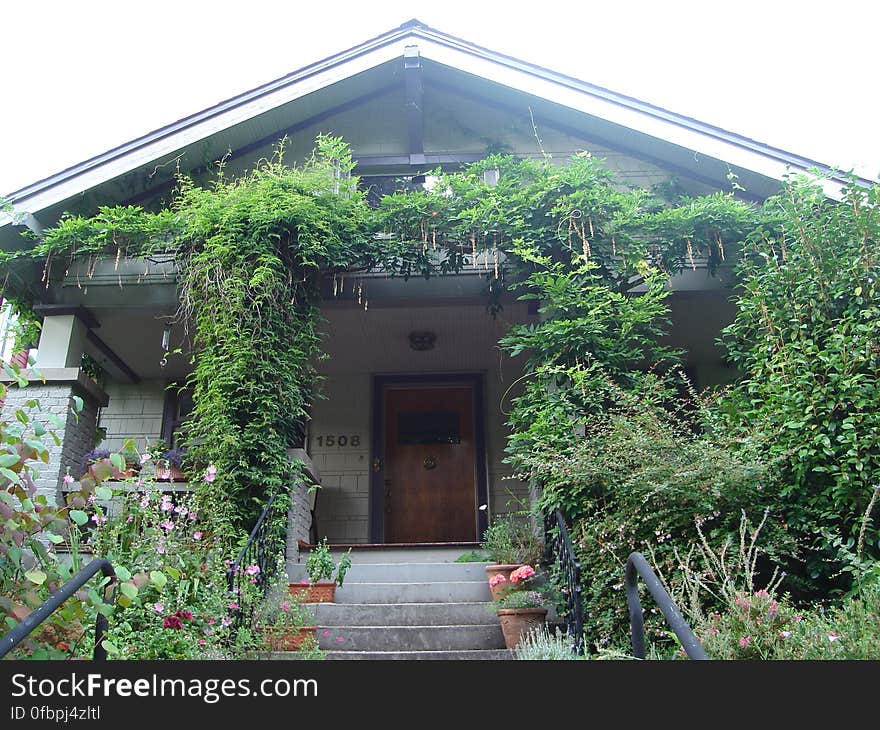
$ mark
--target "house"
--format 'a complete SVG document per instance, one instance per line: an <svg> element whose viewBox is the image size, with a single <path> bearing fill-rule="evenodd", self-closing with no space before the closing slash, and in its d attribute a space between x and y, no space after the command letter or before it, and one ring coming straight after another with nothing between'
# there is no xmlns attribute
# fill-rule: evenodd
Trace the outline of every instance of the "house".
<svg viewBox="0 0 880 730"><path fill-rule="evenodd" d="M379 195L402 177L419 186L437 165L452 168L484 158L490 149L563 160L582 149L604 159L622 181L647 187L673 179L691 195L730 189L729 173L736 174L744 198L759 201L778 190L784 174L826 168L819 163L456 38L413 20L377 37L169 125L11 194L12 213L0 220L0 246L7 251L33 244L28 236L54 224L64 211L88 213L107 203L153 204L171 191L177 167L199 178L223 157L229 174L249 168L287 135L289 159L307 155L318 133L341 135L351 146L363 184ZM479 260L458 275L406 281L375 273L329 282L322 310L326 323L323 398L314 403L303 447L322 487L315 508L316 532L333 543L472 543L480 538L490 516L507 511L512 498L527 499L527 486L515 480L504 462L505 412L521 371L521 362L502 354L496 345L508 325L533 321L537 314L528 304L507 298L500 318L486 316L482 274L489 262ZM189 358L163 356L167 350L191 348L184 328L171 322L178 303L173 260L121 260L73 267L43 283L37 265L15 273L34 294L44 320L35 361L46 382L35 381L27 391L9 390L6 413L26 398L38 398L47 410L65 414L71 393L84 399L81 417L68 416L49 465L40 473L39 488L55 496L63 487L62 478L94 444L96 427L106 430L105 446L119 448L124 437L170 440L191 405L167 386L187 378ZM718 327L732 318L729 264L712 277L700 263L673 279L671 343L687 348L689 369L701 387L732 377L714 343ZM293 521L292 538L308 540L310 505L302 494ZM80 368L84 352L100 364L108 376L100 386ZM839 195L844 178L833 173L822 183L830 196Z"/></svg>

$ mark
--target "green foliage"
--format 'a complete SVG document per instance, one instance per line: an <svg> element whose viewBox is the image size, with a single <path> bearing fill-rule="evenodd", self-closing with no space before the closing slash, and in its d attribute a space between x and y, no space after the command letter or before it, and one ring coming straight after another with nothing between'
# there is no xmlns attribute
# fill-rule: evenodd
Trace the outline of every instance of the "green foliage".
<svg viewBox="0 0 880 730"><path fill-rule="evenodd" d="M334 581L340 588L343 584L346 573L351 566L351 548L341 556L338 563L335 562L329 548L326 537L316 545L310 552L306 562L306 571L312 584L321 581Z"/></svg>
<svg viewBox="0 0 880 730"><path fill-rule="evenodd" d="M771 479L772 469L760 459L760 444L747 440L729 444L724 432L715 431L710 416L699 403L668 401L668 386L661 378L646 378L643 390L633 392L611 387L609 407L586 424L584 435L564 451L537 452L523 459L530 472L540 476L544 488L539 502L545 510L561 509L570 518L572 541L581 564L586 635L601 648L625 645L629 620L623 589L624 566L630 551L645 553L660 575L674 580L683 553L687 552L703 530L714 547L723 544L738 532L742 510L757 522L766 507L777 503L778 496ZM776 520L767 532L767 549L772 557L789 554L796 548ZM649 613L648 634L666 640L664 627Z"/></svg>
<svg viewBox="0 0 880 730"><path fill-rule="evenodd" d="M486 551L480 550L475 550L466 552L458 556L454 562L458 563L481 562L487 562L493 560Z"/></svg>
<svg viewBox="0 0 880 730"><path fill-rule="evenodd" d="M516 609L539 608L547 607L547 600L542 592L533 590L513 590L508 592L494 603L495 609Z"/></svg>
<svg viewBox="0 0 880 730"><path fill-rule="evenodd" d="M543 545L536 536L529 517L528 513L516 512L496 517L485 531L481 547L488 560L504 565L538 564L543 553Z"/></svg>
<svg viewBox="0 0 880 730"><path fill-rule="evenodd" d="M523 635L514 650L514 655L517 660L581 660L590 658L585 655L578 655L574 653L572 643L560 628L555 628L551 631L546 625L539 625Z"/></svg>
<svg viewBox="0 0 880 730"><path fill-rule="evenodd" d="M766 201L764 223L749 237L740 269L742 288L736 319L723 333L730 358L746 376L721 402L732 435L764 433L768 457L779 460L785 521L806 542L803 559L788 566L789 572L798 575L798 591L804 596L850 590L852 556L875 560L880 556L880 535L876 522L867 511L880 478L880 320L880 185L865 189L851 183L841 203L827 199L817 185L798 179L789 181L781 194Z"/></svg>

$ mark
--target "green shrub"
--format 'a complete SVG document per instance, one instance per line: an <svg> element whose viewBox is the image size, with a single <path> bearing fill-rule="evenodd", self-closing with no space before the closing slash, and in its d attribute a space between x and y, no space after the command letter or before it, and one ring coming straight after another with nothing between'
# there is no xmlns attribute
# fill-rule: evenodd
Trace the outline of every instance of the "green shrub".
<svg viewBox="0 0 880 730"><path fill-rule="evenodd" d="M536 535L528 514L524 512L507 513L495 518L485 532L481 546L490 561L505 565L537 564L541 560L543 553L543 545Z"/></svg>
<svg viewBox="0 0 880 730"><path fill-rule="evenodd" d="M599 648L627 648L629 620L623 586L625 560L632 551L643 552L670 589L680 578L681 556L700 540L701 531L712 546L720 546L737 536L743 510L757 523L767 506L776 504L777 493L767 465L761 461L754 442L727 443L698 403L676 408L664 408L663 385L660 381L638 393L614 390L616 400L606 416L592 419L582 440L563 454L535 455L532 467L543 475L544 487L540 502L545 509L562 508L572 521L572 538L581 566L586 638ZM771 571L771 561L796 549L781 523L772 519L765 532L765 550L757 569ZM654 608L646 604L648 636L667 642L668 631Z"/></svg>
<svg viewBox="0 0 880 730"><path fill-rule="evenodd" d="M875 487L880 483L880 279L880 188L849 185L841 202L827 199L818 184L792 179L781 194L766 201L764 223L749 238L739 270L742 286L735 322L723 332L730 359L746 376L721 402L732 437L763 432L767 458L779 460L781 516L804 542L804 556L786 566L801 597L818 599L834 591L839 595L852 588L853 557L874 560L880 557L879 524L868 515Z"/></svg>

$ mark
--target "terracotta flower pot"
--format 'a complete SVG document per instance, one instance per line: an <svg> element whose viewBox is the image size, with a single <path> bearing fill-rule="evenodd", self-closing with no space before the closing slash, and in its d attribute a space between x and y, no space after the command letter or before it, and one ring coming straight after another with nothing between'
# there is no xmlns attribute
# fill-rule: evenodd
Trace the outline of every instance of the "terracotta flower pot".
<svg viewBox="0 0 880 730"><path fill-rule="evenodd" d="M307 626L297 629L270 627L261 627L260 631L267 646L274 651L296 651L300 649L309 637L315 638L317 626Z"/></svg>
<svg viewBox="0 0 880 730"><path fill-rule="evenodd" d="M543 608L521 608L517 609L499 609L497 612L507 648L512 650L517 646L523 636L535 627L543 625L546 621L547 609Z"/></svg>
<svg viewBox="0 0 880 730"><path fill-rule="evenodd" d="M511 573L519 567L519 564L497 564L484 567L490 582L490 590L493 602L499 600L505 591L510 585L509 579ZM491 584L493 577L502 574L505 580L494 585Z"/></svg>
<svg viewBox="0 0 880 730"><path fill-rule="evenodd" d="M304 596L304 603L311 603L334 602L335 596L336 582L319 582L310 584L300 583L293 583L289 585L289 593L294 596Z"/></svg>

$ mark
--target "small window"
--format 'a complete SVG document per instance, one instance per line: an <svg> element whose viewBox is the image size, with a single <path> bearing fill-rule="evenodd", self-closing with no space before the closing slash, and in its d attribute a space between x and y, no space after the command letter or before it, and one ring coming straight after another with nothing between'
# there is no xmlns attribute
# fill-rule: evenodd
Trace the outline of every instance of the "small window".
<svg viewBox="0 0 880 730"><path fill-rule="evenodd" d="M398 416L398 444L403 445L440 444L460 444L459 414L455 412L438 412L401 412Z"/></svg>

